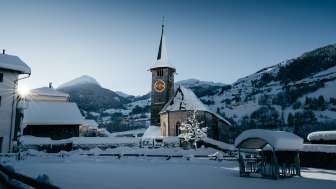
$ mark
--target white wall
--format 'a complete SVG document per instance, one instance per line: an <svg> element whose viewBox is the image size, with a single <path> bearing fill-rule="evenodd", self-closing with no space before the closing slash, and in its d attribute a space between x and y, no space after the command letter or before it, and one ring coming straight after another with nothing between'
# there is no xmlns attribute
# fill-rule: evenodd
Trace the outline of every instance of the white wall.
<svg viewBox="0 0 336 189"><path fill-rule="evenodd" d="M1 153L5 153L10 152L10 151L12 147L12 141L14 132L15 124L16 97L16 91L14 81L16 81L18 77L18 73L0 69L0 73L3 73L3 82L0 82L0 94L1 98L0 111L0 137L3 137L2 148L0 149L2 149Z"/></svg>

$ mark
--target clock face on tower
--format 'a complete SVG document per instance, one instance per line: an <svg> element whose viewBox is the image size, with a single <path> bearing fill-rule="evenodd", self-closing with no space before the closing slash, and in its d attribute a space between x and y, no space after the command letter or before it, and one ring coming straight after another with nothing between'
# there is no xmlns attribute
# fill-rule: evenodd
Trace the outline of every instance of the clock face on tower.
<svg viewBox="0 0 336 189"><path fill-rule="evenodd" d="M162 80L157 80L154 84L154 89L155 91L160 93L164 91L165 89L165 82Z"/></svg>

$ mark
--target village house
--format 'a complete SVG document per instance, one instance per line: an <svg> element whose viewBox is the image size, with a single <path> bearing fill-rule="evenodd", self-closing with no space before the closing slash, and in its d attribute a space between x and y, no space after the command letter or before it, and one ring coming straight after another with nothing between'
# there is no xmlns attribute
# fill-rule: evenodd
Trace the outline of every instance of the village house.
<svg viewBox="0 0 336 189"><path fill-rule="evenodd" d="M19 57L11 55L6 54L4 49L1 55L0 53L0 119L0 153L4 153L11 152L13 147L13 142L15 126L16 115L17 99L17 91L18 81L22 79L26 78L31 74L31 70L29 66L20 59ZM23 74L27 75L19 78L19 75Z"/></svg>
<svg viewBox="0 0 336 189"><path fill-rule="evenodd" d="M49 87L44 87L32 90L30 94L27 98L27 108L22 111L24 111L23 115L24 115L21 127L23 135L30 135L38 137L48 137L52 139L62 139L74 137L79 137L79 128L85 121L76 103L70 102L68 94L55 90L50 83Z"/></svg>

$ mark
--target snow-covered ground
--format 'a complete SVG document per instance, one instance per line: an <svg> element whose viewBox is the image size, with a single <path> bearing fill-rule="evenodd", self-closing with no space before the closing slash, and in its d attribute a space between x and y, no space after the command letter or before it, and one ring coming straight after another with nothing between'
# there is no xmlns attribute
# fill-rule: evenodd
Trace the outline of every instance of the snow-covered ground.
<svg viewBox="0 0 336 189"><path fill-rule="evenodd" d="M102 189L119 188L141 188L152 189L191 188L195 189L216 188L232 188L236 189L245 188L256 188L260 189L273 187L272 189L296 188L313 189L317 188L322 189L336 188L336 171L306 168L302 168L302 177L298 177L276 180L257 178L244 178L239 176L238 164L234 161L216 161L201 159L193 159L189 160L181 158L173 158L169 160L162 158L134 157L123 157L119 159L112 157L84 156L80 155L73 155L62 158L58 157L48 158L40 156L34 157L29 157L22 161L10 160L6 160L5 163L13 166L17 172L23 173L32 177L36 177L40 174L47 174L52 183L64 189L75 189L79 188L83 189L98 188Z"/></svg>

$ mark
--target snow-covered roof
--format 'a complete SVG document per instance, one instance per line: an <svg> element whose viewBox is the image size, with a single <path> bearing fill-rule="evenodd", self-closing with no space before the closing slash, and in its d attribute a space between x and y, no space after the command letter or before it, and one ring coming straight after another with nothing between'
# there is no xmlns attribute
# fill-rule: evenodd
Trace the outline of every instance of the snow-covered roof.
<svg viewBox="0 0 336 189"><path fill-rule="evenodd" d="M85 119L83 123L83 125L88 126L90 128L95 128L93 129L98 128L98 124L95 120L89 119Z"/></svg>
<svg viewBox="0 0 336 189"><path fill-rule="evenodd" d="M302 148L303 144L303 139L292 133L287 132L283 131L275 131L260 129L250 129L252 130L247 130L242 133L236 138L235 143L235 147L239 148L250 149L263 149L268 143L274 150L281 151L281 150L288 151L294 151L299 150Z"/></svg>
<svg viewBox="0 0 336 189"><path fill-rule="evenodd" d="M160 112L160 113L164 113L170 111L190 111L194 110L201 111L205 111L210 113L214 115L226 123L226 124L231 125L226 119L216 113L212 112L207 106L202 103L199 99L193 92L193 91L180 85L177 89L174 96L170 99Z"/></svg>
<svg viewBox="0 0 336 189"><path fill-rule="evenodd" d="M160 127L158 126L149 126L145 132L144 133L142 137L142 138L146 139L144 138L157 138L161 136L160 129Z"/></svg>
<svg viewBox="0 0 336 189"><path fill-rule="evenodd" d="M23 126L30 125L79 125L83 123L84 119L80 112L80 111L76 103L66 102L57 102L33 101L29 103L28 108L24 112Z"/></svg>
<svg viewBox="0 0 336 189"><path fill-rule="evenodd" d="M42 87L40 88L39 88L31 90L31 95L38 95L45 96L62 97L67 97L65 98L69 97L69 94L58 91L51 87Z"/></svg>
<svg viewBox="0 0 336 189"><path fill-rule="evenodd" d="M323 131L313 132L308 135L307 138L310 141L320 141L318 140L329 141L336 140L336 130L332 130L334 131Z"/></svg>
<svg viewBox="0 0 336 189"><path fill-rule="evenodd" d="M4 69L16 71L22 74L30 74L31 72L31 70L29 66L25 63L18 57L13 55L4 54L0 54L0 69Z"/></svg>

